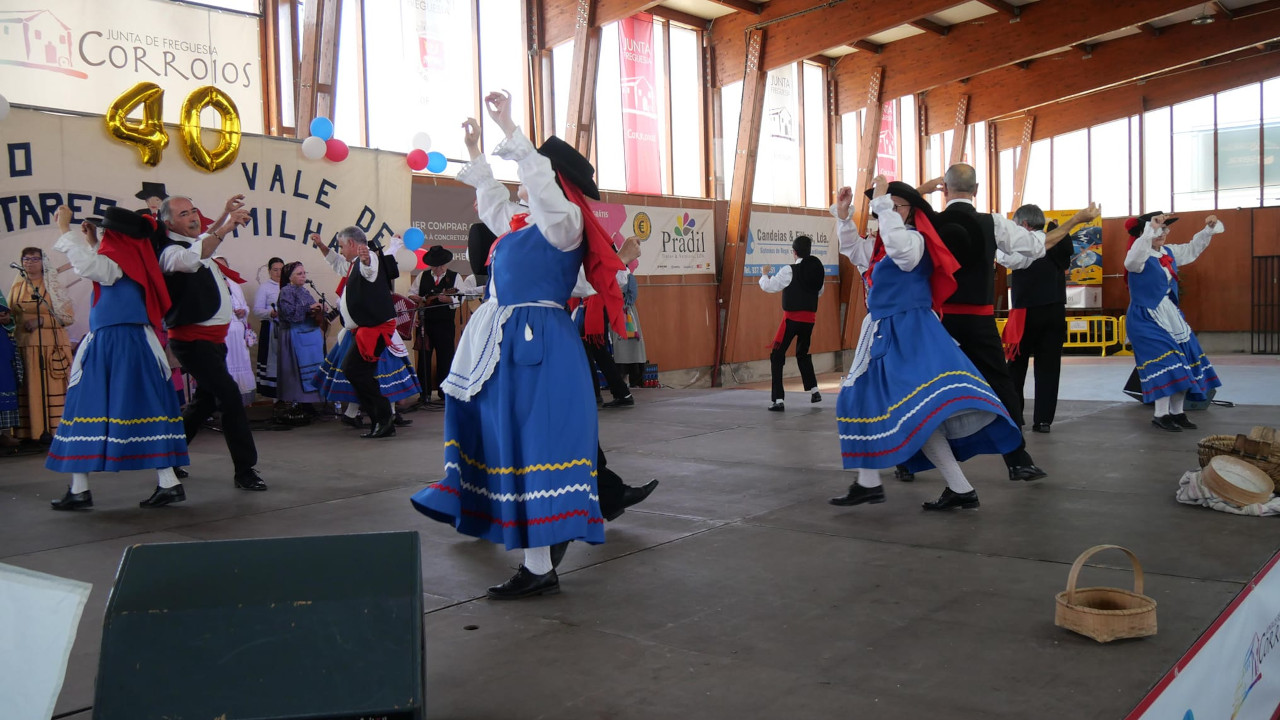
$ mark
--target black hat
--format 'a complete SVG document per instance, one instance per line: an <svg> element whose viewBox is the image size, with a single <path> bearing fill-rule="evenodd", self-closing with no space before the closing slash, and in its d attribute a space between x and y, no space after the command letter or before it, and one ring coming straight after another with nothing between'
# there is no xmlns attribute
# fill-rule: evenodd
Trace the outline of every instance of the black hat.
<svg viewBox="0 0 1280 720"><path fill-rule="evenodd" d="M893 181L888 183L886 191L888 195L900 197L907 200L914 208L924 211L932 218L936 213L932 207L918 192L915 188L908 184L900 181ZM865 191L866 197L871 198L875 190L874 185Z"/></svg>
<svg viewBox="0 0 1280 720"><path fill-rule="evenodd" d="M151 197L157 197L163 200L168 198L164 183L156 183L143 181L142 188L134 197L144 201Z"/></svg>
<svg viewBox="0 0 1280 720"><path fill-rule="evenodd" d="M468 240L468 258L474 275L488 275L486 265L491 247L497 236L482 222L471 224L469 229Z"/></svg>
<svg viewBox="0 0 1280 720"><path fill-rule="evenodd" d="M1156 216L1165 214L1164 211L1155 211L1146 213L1126 221L1125 226L1128 233L1131 237L1136 238L1141 236L1148 222ZM1172 224L1179 219L1176 217L1167 217L1164 224L1167 226Z"/></svg>
<svg viewBox="0 0 1280 720"><path fill-rule="evenodd" d="M435 245L430 247L423 256L423 263L429 266L436 267L445 265L452 261L453 253L439 245Z"/></svg>
<svg viewBox="0 0 1280 720"><path fill-rule="evenodd" d="M101 224L102 229L115 231L127 236L140 239L150 239L155 229L150 219L118 206L111 206L106 209Z"/></svg>
<svg viewBox="0 0 1280 720"><path fill-rule="evenodd" d="M600 194L594 179L594 168L588 160L568 143L553 135L538 148L538 152L550 160L553 168L557 173L562 174L588 197L595 200L600 200Z"/></svg>

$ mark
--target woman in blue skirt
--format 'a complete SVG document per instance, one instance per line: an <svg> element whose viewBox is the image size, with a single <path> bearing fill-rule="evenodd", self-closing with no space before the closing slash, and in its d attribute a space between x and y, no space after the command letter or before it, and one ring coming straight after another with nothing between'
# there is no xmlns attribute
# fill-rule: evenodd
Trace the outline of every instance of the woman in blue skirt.
<svg viewBox="0 0 1280 720"><path fill-rule="evenodd" d="M940 323L940 305L957 287L952 274L960 267L934 230L935 213L913 187L877 176L870 206L880 225L875 237L860 237L849 213L853 191L842 187L833 208L842 251L861 271L866 289L867 311L852 367L837 398L837 419L844 468L859 471L847 494L830 502L842 506L884 502L885 496L878 470L901 464L914 473L937 466L948 486L938 501L923 503L926 510L979 507L978 497L957 463L979 454L1002 454L1020 445L1021 434L997 396Z"/></svg>
<svg viewBox="0 0 1280 720"><path fill-rule="evenodd" d="M1223 232L1225 226L1213 215L1208 215L1204 227L1188 244L1166 245L1168 226L1176 219L1157 212L1126 220L1126 228L1132 240L1124 262L1131 299L1126 316L1126 329L1133 348L1144 402L1154 402L1153 426L1174 433L1198 427L1185 416L1184 399L1204 400L1209 390L1221 385L1214 369L1176 304L1178 269L1196 260L1208 246L1213 235Z"/></svg>
<svg viewBox="0 0 1280 720"><path fill-rule="evenodd" d="M508 93L490 93L485 99L490 115L507 136L494 151L497 156L517 162L525 208L510 201L508 190L495 179L479 148L479 123L469 118L463 125L471 161L457 177L476 188L479 216L499 237L491 249L487 300L468 321L445 383L445 477L413 496L414 507L434 519L452 524L459 532L525 551L522 565L512 579L487 591L491 599L513 599L558 592L559 586L549 547L577 539L599 544L605 540L597 487L597 411L578 332L565 309L582 266L593 287L604 297L615 329L623 333L622 297L615 274L624 267L583 196L598 197L591 164L570 146L553 136L537 151L512 120Z"/></svg>
<svg viewBox="0 0 1280 720"><path fill-rule="evenodd" d="M92 223L82 222L81 232L66 231L53 247L67 256L76 274L94 282L90 330L81 342L72 365L65 407L46 460L47 469L72 474L72 481L64 497L51 503L54 510L78 510L94 506L87 479L90 472L157 469L158 486L141 507L158 507L185 500L185 493L172 468L189 463L182 415L172 388L170 367L155 332L171 302L149 237L155 232L155 220L112 206L103 219L104 234L99 244ZM65 227L72 213L65 205L57 210L58 222Z"/></svg>
<svg viewBox="0 0 1280 720"><path fill-rule="evenodd" d="M355 341L355 335L344 328L340 332L338 342L330 350L316 373L314 381L323 400L330 403L346 402L345 413L342 418L343 423L358 428L362 427L357 396L353 387L342 369L342 364ZM381 394L391 402L394 415L393 423L398 426L410 425L412 421L402 417L396 403L422 394L416 373L410 365L407 357L396 356L389 345L379 357L375 378L378 382Z"/></svg>

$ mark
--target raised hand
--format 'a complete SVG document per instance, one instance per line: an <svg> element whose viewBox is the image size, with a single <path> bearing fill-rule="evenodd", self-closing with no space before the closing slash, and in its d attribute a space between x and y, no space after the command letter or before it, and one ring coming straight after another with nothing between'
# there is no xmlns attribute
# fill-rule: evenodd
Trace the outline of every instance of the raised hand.
<svg viewBox="0 0 1280 720"><path fill-rule="evenodd" d="M851 187L847 186L840 187L836 194L837 213L840 218L845 219L849 218L849 212L852 202L853 192Z"/></svg>
<svg viewBox="0 0 1280 720"><path fill-rule="evenodd" d="M763 275L771 275L773 270L772 265L767 264L762 267L761 271Z"/></svg>
<svg viewBox="0 0 1280 720"><path fill-rule="evenodd" d="M873 196L878 197L886 194L887 190L888 180L886 176L882 175L877 175L873 180L874 189Z"/></svg>
<svg viewBox="0 0 1280 720"><path fill-rule="evenodd" d="M70 221L72 216L72 212L68 206L64 205L60 205L55 211L54 218L61 232L64 233L68 232L70 228Z"/></svg>
<svg viewBox="0 0 1280 720"><path fill-rule="evenodd" d="M511 95L507 90L491 92L483 99L490 116L508 136L516 126L512 118L511 103Z"/></svg>
<svg viewBox="0 0 1280 720"><path fill-rule="evenodd" d="M245 195L241 194L237 194L228 199L224 207L224 214L231 214L240 209L244 206L244 201Z"/></svg>
<svg viewBox="0 0 1280 720"><path fill-rule="evenodd" d="M1205 220L1205 226L1208 228L1214 228L1219 222L1216 215L1212 215L1207 216Z"/></svg>
<svg viewBox="0 0 1280 720"><path fill-rule="evenodd" d="M473 118L468 118L461 126L464 131L464 142L469 153L470 158L473 160L481 155L480 144L480 127L478 121Z"/></svg>

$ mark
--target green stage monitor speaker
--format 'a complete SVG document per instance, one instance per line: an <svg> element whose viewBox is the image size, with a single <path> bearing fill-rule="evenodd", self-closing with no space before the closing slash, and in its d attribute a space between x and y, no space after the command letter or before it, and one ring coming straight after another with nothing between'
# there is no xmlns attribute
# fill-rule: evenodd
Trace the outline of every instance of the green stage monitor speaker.
<svg viewBox="0 0 1280 720"><path fill-rule="evenodd" d="M139 720L185 718L279 720L419 720L425 716L425 655L419 541L416 531L352 535L139 545L126 549L106 610L93 713L95 720Z"/></svg>

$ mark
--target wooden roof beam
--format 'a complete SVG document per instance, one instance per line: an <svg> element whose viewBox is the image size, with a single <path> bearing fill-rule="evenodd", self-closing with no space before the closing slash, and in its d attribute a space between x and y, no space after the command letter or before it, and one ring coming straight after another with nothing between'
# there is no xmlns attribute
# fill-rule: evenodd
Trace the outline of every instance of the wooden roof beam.
<svg viewBox="0 0 1280 720"><path fill-rule="evenodd" d="M886 3L881 0L848 0L818 3L813 0L769 0L758 17L737 13L717 19L713 24L711 41L716 49L715 87L742 80L745 64L745 36L753 28L765 29L768 39L761 62L765 70L772 70L840 45L846 45L962 4L961 0L915 0L909 3ZM855 83L860 87L865 81L865 74Z"/></svg>
<svg viewBox="0 0 1280 720"><path fill-rule="evenodd" d="M908 23L908 24L921 30L935 34L944 38L950 31L950 27L941 25L925 18L921 18Z"/></svg>
<svg viewBox="0 0 1280 720"><path fill-rule="evenodd" d="M1148 22L1137 24L1136 28L1143 33L1153 37L1158 37L1162 34L1162 30Z"/></svg>
<svg viewBox="0 0 1280 720"><path fill-rule="evenodd" d="M1011 4L1003 0L977 0L982 4L998 12L1006 14L1010 16L1010 22L1018 22L1021 16L1022 8Z"/></svg>
<svg viewBox="0 0 1280 720"><path fill-rule="evenodd" d="M935 38L922 34L887 44L881 56L850 55L837 68L839 83L849 82L856 86L877 65L885 65L885 97L894 98L920 92L1036 56L1045 50L1048 37L1059 48L1086 41L1106 33L1127 28L1162 17L1179 8L1170 6L1169 0L1130 0L1121 4L1110 0L1038 0L1035 12L1026 14L1017 25L963 23L952 27L945 56L940 58ZM861 108L864 99L858 94L841 94L841 113ZM1196 6L1185 0L1179 0L1178 5Z"/></svg>
<svg viewBox="0 0 1280 720"><path fill-rule="evenodd" d="M750 0L709 0L713 3L742 12L754 15L759 15L762 11L762 6Z"/></svg>
<svg viewBox="0 0 1280 720"><path fill-rule="evenodd" d="M883 45L879 45L871 42L864 39L865 40L858 40L852 43L851 46L862 51L877 54L881 54L883 51Z"/></svg>
<svg viewBox="0 0 1280 720"><path fill-rule="evenodd" d="M648 11L656 17L677 22L690 27L699 28L704 30L710 26L710 21L694 15L659 5L652 8Z"/></svg>
<svg viewBox="0 0 1280 720"><path fill-rule="evenodd" d="M554 47L574 38L580 6L593 6L595 27L600 27L635 14L647 11L659 5L660 0L541 0L544 11L544 39L546 48Z"/></svg>
<svg viewBox="0 0 1280 720"><path fill-rule="evenodd" d="M974 77L967 83L953 83L931 90L924 103L936 112L928 114L930 118L949 109L960 95L970 95L970 123L1023 112L1068 98L1136 80L1171 69L1193 65L1280 38L1280 13L1261 14L1248 23L1218 23L1202 26L1183 23L1168 27L1161 38L1133 35L1102 44L1093 50L1093 60L1085 64L1071 51L1043 58L1027 70L1004 68ZM929 127L930 134L943 131L947 126L938 125Z"/></svg>

